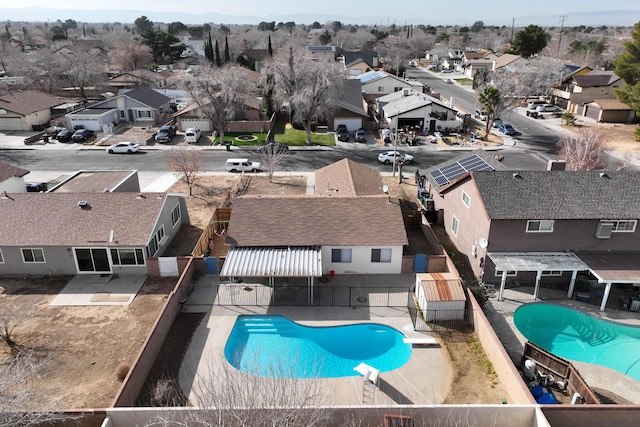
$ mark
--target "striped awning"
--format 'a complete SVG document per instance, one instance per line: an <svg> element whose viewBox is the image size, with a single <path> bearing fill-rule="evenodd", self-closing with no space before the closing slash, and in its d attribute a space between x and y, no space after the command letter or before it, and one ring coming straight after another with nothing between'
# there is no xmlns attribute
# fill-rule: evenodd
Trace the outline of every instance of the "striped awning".
<svg viewBox="0 0 640 427"><path fill-rule="evenodd" d="M220 277L318 277L322 275L321 249L317 247L299 247L279 248L257 247L230 248L220 272Z"/></svg>

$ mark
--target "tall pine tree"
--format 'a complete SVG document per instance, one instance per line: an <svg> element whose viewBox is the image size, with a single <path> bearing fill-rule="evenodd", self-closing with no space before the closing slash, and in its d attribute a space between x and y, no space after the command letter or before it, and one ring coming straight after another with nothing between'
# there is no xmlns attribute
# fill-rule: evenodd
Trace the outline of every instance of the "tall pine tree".
<svg viewBox="0 0 640 427"><path fill-rule="evenodd" d="M229 37L225 36L225 41L224 58L224 62L226 63L230 62L230 55L228 42L228 38Z"/></svg>
<svg viewBox="0 0 640 427"><path fill-rule="evenodd" d="M222 63L220 55L218 42L216 39L215 46L215 50L214 54L215 56L215 60L216 66L220 67L222 64Z"/></svg>
<svg viewBox="0 0 640 427"><path fill-rule="evenodd" d="M271 37L269 34L268 39L268 53L269 57L272 57L273 55L273 53L271 41Z"/></svg>
<svg viewBox="0 0 640 427"><path fill-rule="evenodd" d="M204 52L206 59L210 62L214 62L214 54L212 44L211 34L209 30L208 39L209 40L205 40L204 48Z"/></svg>

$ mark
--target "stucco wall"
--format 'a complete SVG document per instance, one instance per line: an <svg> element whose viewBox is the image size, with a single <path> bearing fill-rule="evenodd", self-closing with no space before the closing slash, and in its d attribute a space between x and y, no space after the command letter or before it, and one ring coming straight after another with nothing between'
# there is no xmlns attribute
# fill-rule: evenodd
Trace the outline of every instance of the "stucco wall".
<svg viewBox="0 0 640 427"><path fill-rule="evenodd" d="M401 246L389 246L381 245L379 246L348 247L323 246L321 250L323 274L328 274L331 270L338 274L400 274L402 269L402 260L403 250ZM371 262L371 250L374 249L387 248L392 248L391 262ZM352 249L352 257L350 263L336 263L332 262L332 249Z"/></svg>

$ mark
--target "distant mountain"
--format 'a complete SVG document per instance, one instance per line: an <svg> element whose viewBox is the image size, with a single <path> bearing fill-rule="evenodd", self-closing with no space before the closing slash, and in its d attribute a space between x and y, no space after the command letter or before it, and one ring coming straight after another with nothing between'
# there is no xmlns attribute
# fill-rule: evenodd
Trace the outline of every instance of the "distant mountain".
<svg viewBox="0 0 640 427"><path fill-rule="evenodd" d="M56 9L37 7L26 7L24 8L0 8L0 20L32 22L38 21L49 22L71 19L81 22L110 22L133 23L138 17L145 16L153 21L166 23L178 21L187 24L202 24L206 22L228 24L248 24L255 25L261 22L285 22L292 21L299 24L310 24L316 21L322 23L330 21L339 21L345 24L369 25L393 23L397 21L402 24L457 25L470 25L479 19L487 25L512 26L512 19L499 19L475 17L463 17L452 19L440 19L432 17L425 19L416 18L397 20L384 16L349 16L318 14L302 14L261 16L243 15L225 15L214 13L203 14L123 10L106 10L96 11L73 9ZM640 21L640 11L630 11L567 12L561 14L568 17L564 24L569 27L582 25L591 26L631 26ZM559 26L559 15L530 16L514 17L516 26L520 27L532 24L543 26Z"/></svg>

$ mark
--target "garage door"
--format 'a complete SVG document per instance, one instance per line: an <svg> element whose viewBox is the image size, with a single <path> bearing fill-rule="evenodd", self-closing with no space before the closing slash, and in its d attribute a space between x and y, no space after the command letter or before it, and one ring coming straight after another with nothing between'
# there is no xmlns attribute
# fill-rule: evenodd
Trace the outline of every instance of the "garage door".
<svg viewBox="0 0 640 427"><path fill-rule="evenodd" d="M334 131L336 130L338 125L342 124L346 125L348 130L350 131L354 131L363 128L362 121L362 119L358 118L347 118L335 117L334 120L334 124L335 128Z"/></svg>
<svg viewBox="0 0 640 427"><path fill-rule="evenodd" d="M0 118L0 130L14 130L18 131L23 130L21 118L10 117L8 118Z"/></svg>
<svg viewBox="0 0 640 427"><path fill-rule="evenodd" d="M189 128L197 127L204 132L211 132L210 124L208 119L194 119L182 118L181 123L182 131L186 131Z"/></svg>
<svg viewBox="0 0 640 427"><path fill-rule="evenodd" d="M600 115L601 109L596 106L592 105L587 105L586 108L586 117L588 117L595 120L599 120L600 119Z"/></svg>

